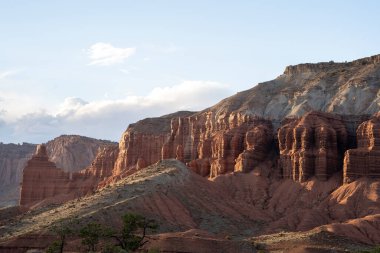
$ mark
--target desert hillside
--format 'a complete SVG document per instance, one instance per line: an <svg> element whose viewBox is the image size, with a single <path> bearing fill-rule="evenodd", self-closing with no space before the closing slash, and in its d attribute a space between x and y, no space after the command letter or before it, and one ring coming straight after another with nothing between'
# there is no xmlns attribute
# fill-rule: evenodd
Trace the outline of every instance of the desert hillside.
<svg viewBox="0 0 380 253"><path fill-rule="evenodd" d="M25 214L15 215L10 222L2 220L1 234L4 247L27 247L44 248L51 242L47 239L40 241L33 238L53 238L48 228L61 219L79 218L82 223L93 221L116 227L121 225L115 217L119 217L125 212L136 212L155 219L159 222L162 239L155 243L177 252L186 251L186 243L182 246L174 244L170 247L164 240L174 240L175 234L170 235L164 234L182 231L189 231L184 237L193 240L195 248L199 247L199 252L207 252L209 246L214 244L218 247L242 247L243 252L253 248L251 240L266 241L268 248L272 245L264 235L295 231L310 231L306 233L294 234L293 244L321 246L316 238L320 235L330 234L330 241L326 238L327 242L332 243L334 239L344 236L356 240L357 244L342 240L341 249L352 249L361 245L380 243L380 228L373 219L380 214L380 204L372 201L378 198L379 181L364 179L340 187L337 176L324 183L316 179L301 184L290 180L277 180L268 175L263 175L259 170L244 174L240 173L220 176L210 181L192 172L183 164L176 160L165 160L135 173L90 196L71 201L59 206L49 205ZM203 247L200 242L202 233L207 235ZM358 224L364 219L368 221L358 229ZM278 242L273 234L273 244L277 247ZM72 247L77 246L73 237ZM366 236L368 232L373 233L371 237ZM232 237L232 241L224 239Z"/></svg>

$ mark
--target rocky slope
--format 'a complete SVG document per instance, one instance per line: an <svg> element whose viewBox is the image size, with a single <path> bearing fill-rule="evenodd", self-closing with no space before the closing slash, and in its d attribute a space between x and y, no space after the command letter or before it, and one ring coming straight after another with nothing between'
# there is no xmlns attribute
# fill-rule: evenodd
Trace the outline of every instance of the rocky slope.
<svg viewBox="0 0 380 253"><path fill-rule="evenodd" d="M111 145L115 144L108 141L98 140L86 137L74 135L64 135L51 140L46 145L50 160L56 163L58 167L63 169L66 171L77 171L86 168L94 159L100 147ZM0 207L3 206L14 205L18 203L20 192L20 185L22 178L22 172L28 160L33 154L36 148L35 144L22 143L22 145L18 144L6 144L0 143Z"/></svg>
<svg viewBox="0 0 380 253"><path fill-rule="evenodd" d="M211 249L223 249L227 252L237 252L233 250L240 248L239 252L254 252L251 240L262 241L266 247L280 247L278 239L294 241L292 244L282 245L282 249L324 243L342 250L360 249L365 243L376 244L380 243L378 236L380 229L376 222L366 223L362 220L371 220L380 214L380 203L374 200L379 198L379 181L364 179L340 186L339 175L335 175L325 182L315 179L302 183L291 180L276 179L267 173L268 169L258 169L248 173L236 173L218 176L212 182L194 173L177 160L165 160L145 168L114 183L92 195L71 201L61 206L50 206L25 213L4 221L0 227L0 249L9 250L37 248L44 249L54 238L48 228L61 219L78 218L81 224L96 221L116 228L120 227L119 217L126 212L136 212L158 221L160 225L159 233L163 233L152 240L151 245L170 252L207 252ZM77 250L81 246L73 236L67 245L66 250ZM351 224L363 223L358 231L355 226L345 226ZM365 235L370 230L373 236ZM326 236L325 241L321 241L321 236ZM284 232L293 232L292 236ZM335 240L339 238L339 245Z"/></svg>
<svg viewBox="0 0 380 253"><path fill-rule="evenodd" d="M253 88L239 93L222 101L208 110L214 113L216 117L221 117L227 113L233 111L241 112L245 114L255 115L276 120L291 116L301 116L307 112L314 111L319 111L344 115L371 115L378 112L380 108L380 93L379 89L380 71L380 55L370 57L361 59L346 63L335 63L331 62L311 64L302 64L286 67L284 74L271 81L258 84Z"/></svg>

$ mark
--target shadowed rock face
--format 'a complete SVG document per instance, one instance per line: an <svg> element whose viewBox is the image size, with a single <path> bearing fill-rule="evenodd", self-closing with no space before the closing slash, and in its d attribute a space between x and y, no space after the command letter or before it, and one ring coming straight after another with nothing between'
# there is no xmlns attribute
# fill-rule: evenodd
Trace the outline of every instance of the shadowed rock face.
<svg viewBox="0 0 380 253"><path fill-rule="evenodd" d="M326 180L330 176L341 168L342 155L347 145L348 134L342 119L339 117L324 113L313 112L307 114L300 119L289 123L281 127L278 132L278 136L280 152L280 158L283 177L302 182L315 175L319 180Z"/></svg>
<svg viewBox="0 0 380 253"><path fill-rule="evenodd" d="M49 198L68 194L72 197L78 197L92 191L94 184L90 177L86 177L84 174L76 173L66 172L61 169L57 168L55 164L48 159L46 146L42 144L37 146L35 153L29 161L23 171L23 177L21 190L20 205L23 206L27 206Z"/></svg>
<svg viewBox="0 0 380 253"><path fill-rule="evenodd" d="M46 143L47 154L52 162L56 163L57 166L65 171L73 172L81 170L89 166L94 159L100 148L106 146L116 146L116 143L75 135L62 135ZM6 144L0 143L0 207L5 206L11 206L15 205L19 202L20 190L20 184L22 180L22 172L28 160L31 158L35 151L37 145L28 143L18 144Z"/></svg>
<svg viewBox="0 0 380 253"><path fill-rule="evenodd" d="M21 144L4 144L0 143L0 207L5 206L9 206L16 205L18 201L19 197L19 186L22 179L22 171L25 166L27 162L31 157L37 145L25 143Z"/></svg>
<svg viewBox="0 0 380 253"><path fill-rule="evenodd" d="M360 177L365 176L375 178L380 178L380 112L371 119L362 123L357 130L357 138L358 148L349 150L345 153L344 164L344 177L343 181L347 183L351 182Z"/></svg>

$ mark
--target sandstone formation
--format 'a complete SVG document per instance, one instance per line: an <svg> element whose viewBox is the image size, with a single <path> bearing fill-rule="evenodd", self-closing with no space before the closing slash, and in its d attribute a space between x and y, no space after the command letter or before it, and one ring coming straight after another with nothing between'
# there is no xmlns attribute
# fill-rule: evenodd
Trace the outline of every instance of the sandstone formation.
<svg viewBox="0 0 380 253"><path fill-rule="evenodd" d="M50 160L65 171L69 171L73 172L81 170L89 166L94 159L98 151L98 149L107 146L116 146L116 143L75 135L62 135L47 143L46 146ZM0 143L0 206L16 205L19 201L20 191L20 185L22 178L22 171L33 154L36 148L35 144L22 143L22 145L18 144L6 144Z"/></svg>
<svg viewBox="0 0 380 253"><path fill-rule="evenodd" d="M29 161L23 171L23 177L21 190L20 205L25 206L33 204L43 200L61 195L69 195L72 197L79 197L93 191L94 181L91 177L87 177L80 173L66 172L56 167L54 163L50 161L47 152L45 145L38 145L35 153Z"/></svg>
<svg viewBox="0 0 380 253"><path fill-rule="evenodd" d="M344 161L344 177L343 181L347 183L351 182L359 177L364 176L375 178L380 178L380 112L371 119L362 123L357 130L357 148L348 150L345 154Z"/></svg>
<svg viewBox="0 0 380 253"><path fill-rule="evenodd" d="M113 145L117 145L116 143L104 140L100 140L78 135L62 135L46 143L47 152L50 159L59 167L66 171L70 172L74 172L82 170L92 163L100 148L107 146Z"/></svg>
<svg viewBox="0 0 380 253"><path fill-rule="evenodd" d="M315 175L319 180L325 180L334 173L338 171L342 166L341 162L343 157L343 153L346 148L348 136L346 128L341 118L325 113L311 112L302 117L301 119L293 121L281 127L278 132L278 136L282 174L284 178L290 178L296 181L304 181Z"/></svg>
<svg viewBox="0 0 380 253"><path fill-rule="evenodd" d="M121 174L125 170L145 167L158 161L161 159L161 150L170 133L170 123L173 118L191 115L191 112L179 112L177 113L157 118L147 118L129 126L122 136L119 145L119 153L114 170L116 174Z"/></svg>
<svg viewBox="0 0 380 253"><path fill-rule="evenodd" d="M99 180L103 180L113 176L115 174L116 174L113 170L119 151L118 146L108 146L100 148L99 147L99 151L97 155L94 160L88 168L81 172L81 173L85 174L89 176L93 176L99 179Z"/></svg>
<svg viewBox="0 0 380 253"><path fill-rule="evenodd" d="M272 147L273 135L272 125L270 121L246 115L232 113L216 120L213 114L208 112L200 113L189 116L188 112L181 112L177 114L158 118L147 119L131 125L123 135L119 145L119 154L114 171L119 174L124 170L133 168L138 169L152 164L162 159L174 158L186 163L194 171L203 176L214 177L221 174L236 171L250 171L266 158Z"/></svg>

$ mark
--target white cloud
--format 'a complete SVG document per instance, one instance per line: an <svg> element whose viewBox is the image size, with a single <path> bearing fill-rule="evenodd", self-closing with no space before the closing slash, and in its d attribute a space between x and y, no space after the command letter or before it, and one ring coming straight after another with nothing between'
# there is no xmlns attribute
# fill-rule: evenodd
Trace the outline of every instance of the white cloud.
<svg viewBox="0 0 380 253"><path fill-rule="evenodd" d="M70 97L69 97L64 100L64 101L60 106L57 115L62 116L70 115L74 113L75 113L75 111L80 109L83 106L89 103L80 98Z"/></svg>
<svg viewBox="0 0 380 253"><path fill-rule="evenodd" d="M0 80L3 79L8 78L8 77L13 75L17 73L18 71L13 70L10 70L6 71L0 72Z"/></svg>
<svg viewBox="0 0 380 253"><path fill-rule="evenodd" d="M1 117L8 122L17 120L17 118L25 114L32 113L41 110L43 107L43 101L35 97L31 96L27 93L13 92L1 89L0 92L0 111L2 111Z"/></svg>
<svg viewBox="0 0 380 253"><path fill-rule="evenodd" d="M68 97L60 104L55 112L51 112L40 110L20 116L16 121L6 122L8 129L4 129L0 131L10 132L6 138L0 137L0 142L43 142L53 138L61 134L78 134L105 139L118 140L122 133L129 124L141 119L148 117L155 117L181 110L187 110L194 111L203 109L216 103L220 100L228 96L233 92L228 85L209 81L184 81L177 85L164 87L158 87L154 89L146 96L127 96L123 99L116 100L106 99L87 102L80 98Z"/></svg>
<svg viewBox="0 0 380 253"><path fill-rule="evenodd" d="M87 50L88 57L91 59L90 65L100 65L105 66L122 63L128 58L136 52L136 48L119 48L115 47L110 44L106 43L99 42L94 44Z"/></svg>

